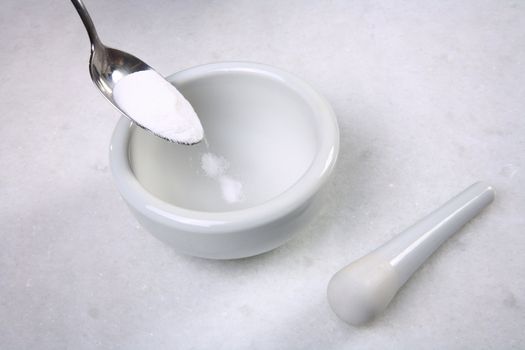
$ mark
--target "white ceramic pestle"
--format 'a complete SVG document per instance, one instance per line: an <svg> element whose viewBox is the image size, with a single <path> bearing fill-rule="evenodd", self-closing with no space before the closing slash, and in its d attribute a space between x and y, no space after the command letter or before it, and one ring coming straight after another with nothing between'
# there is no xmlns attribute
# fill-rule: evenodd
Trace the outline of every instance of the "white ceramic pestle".
<svg viewBox="0 0 525 350"><path fill-rule="evenodd" d="M332 309L341 319L350 324L357 325L363 324L384 310L398 291L412 275L433 253L438 247L489 204L494 200L494 189L489 185L482 182L477 182L450 200L442 206L380 247L343 268L334 275L329 283L327 292L329 303Z"/></svg>

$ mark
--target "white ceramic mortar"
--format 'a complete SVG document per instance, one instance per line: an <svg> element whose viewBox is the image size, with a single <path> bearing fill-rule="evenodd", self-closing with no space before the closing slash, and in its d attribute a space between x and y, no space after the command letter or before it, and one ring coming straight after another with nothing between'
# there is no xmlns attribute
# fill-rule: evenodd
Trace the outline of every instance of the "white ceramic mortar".
<svg viewBox="0 0 525 350"><path fill-rule="evenodd" d="M237 176L244 181L247 192L246 200L229 205L223 204L215 198L213 183L194 175L197 170L187 165L187 157L198 163L199 154L206 152L205 146L181 146L158 139L135 126L122 116L115 129L110 146L110 164L118 190L141 225L155 236L181 253L205 258L224 259L242 258L262 253L280 246L303 228L306 222L315 216L319 191L326 182L335 164L339 149L339 133L336 118L328 102L308 85L293 75L272 67L254 63L226 62L193 67L167 77L192 104L200 117L213 152L227 158Z"/></svg>

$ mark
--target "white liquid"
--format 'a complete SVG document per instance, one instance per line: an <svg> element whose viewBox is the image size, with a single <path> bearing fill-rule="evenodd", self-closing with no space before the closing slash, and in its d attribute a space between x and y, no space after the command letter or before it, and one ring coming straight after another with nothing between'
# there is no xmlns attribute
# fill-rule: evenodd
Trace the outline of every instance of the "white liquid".
<svg viewBox="0 0 525 350"><path fill-rule="evenodd" d="M129 74L118 81L113 91L113 97L117 105L129 116L140 125L150 130L155 134L174 142L189 144L195 144L203 139L203 129L199 119L192 106L176 88L153 70L148 70Z"/></svg>

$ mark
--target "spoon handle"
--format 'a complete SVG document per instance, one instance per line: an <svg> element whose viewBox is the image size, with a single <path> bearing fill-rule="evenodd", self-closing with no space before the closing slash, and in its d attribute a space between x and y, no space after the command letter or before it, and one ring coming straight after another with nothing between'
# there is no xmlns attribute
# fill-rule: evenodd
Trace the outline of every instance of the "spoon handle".
<svg viewBox="0 0 525 350"><path fill-rule="evenodd" d="M103 46L99 38L92 20L82 0L71 0L78 13L81 18L84 25L88 33L89 38L91 43L91 51L94 51L98 47L103 47Z"/></svg>

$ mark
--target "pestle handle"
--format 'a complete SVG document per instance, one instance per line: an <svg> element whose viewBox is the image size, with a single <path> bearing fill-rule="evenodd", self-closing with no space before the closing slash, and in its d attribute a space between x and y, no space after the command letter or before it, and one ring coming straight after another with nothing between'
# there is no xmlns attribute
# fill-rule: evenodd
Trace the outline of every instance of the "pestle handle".
<svg viewBox="0 0 525 350"><path fill-rule="evenodd" d="M397 272L401 284L405 283L416 270L451 236L474 217L494 199L494 190L489 184L478 182L472 185L431 213L376 250L375 252L387 259Z"/></svg>
<svg viewBox="0 0 525 350"><path fill-rule="evenodd" d="M494 200L494 189L489 185L482 182L477 182L447 202L439 208L383 245L337 272L330 281L328 287L328 301L333 311L345 322L356 325L362 324L384 310L401 287L441 244Z"/></svg>

